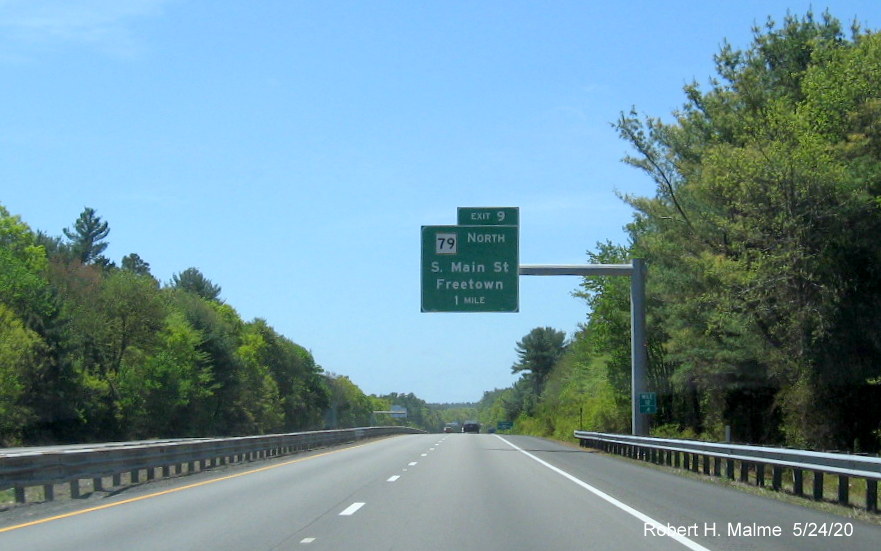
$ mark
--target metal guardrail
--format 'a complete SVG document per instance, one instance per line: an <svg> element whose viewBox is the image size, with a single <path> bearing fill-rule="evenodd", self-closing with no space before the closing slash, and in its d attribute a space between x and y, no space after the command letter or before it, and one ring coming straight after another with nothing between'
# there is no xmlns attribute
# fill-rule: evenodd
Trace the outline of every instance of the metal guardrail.
<svg viewBox="0 0 881 551"><path fill-rule="evenodd" d="M23 504L26 500L26 487L43 486L43 499L48 501L54 499L56 484L70 484L70 497L77 498L81 495L80 481L92 479L92 491L104 491L104 478L111 478L113 487L121 485L123 476L127 476L128 484L140 483L142 471L147 481L155 479L158 471L162 477L185 473L194 473L217 466L291 454L296 452L386 435L424 433L424 431L407 427L394 426L390 427L374 427L229 438L188 439L127 444L123 443L96 444L92 446L42 451L31 451L20 448L0 454L0 490L14 488L16 501Z"/></svg>
<svg viewBox="0 0 881 551"><path fill-rule="evenodd" d="M824 479L826 474L838 475L838 503L850 506L850 491L851 479L864 479L866 486L865 509L870 512L878 513L878 482L881 478L881 457L733 444L612 434L584 431L573 431L582 447L590 447L632 458L706 474L720 477L724 475L732 481L738 473L740 482L749 483L751 471L756 485L765 487L766 468L771 469L772 489L779 492L783 487L783 475L786 470L792 471L792 492L798 496L804 496L804 471L813 472L812 498L819 501L824 500Z"/></svg>

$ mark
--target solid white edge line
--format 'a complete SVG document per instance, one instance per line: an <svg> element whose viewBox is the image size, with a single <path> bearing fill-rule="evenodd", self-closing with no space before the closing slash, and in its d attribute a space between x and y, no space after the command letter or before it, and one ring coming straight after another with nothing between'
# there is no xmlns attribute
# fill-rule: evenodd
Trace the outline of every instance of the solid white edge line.
<svg viewBox="0 0 881 551"><path fill-rule="evenodd" d="M519 447L498 435L493 435L501 440L513 448L542 465L566 478L616 507L642 521L647 524L654 526L656 530L663 530L666 535L694 551L710 551L709 549L688 538L668 529L665 525L657 521L600 490L586 483L572 475L552 465Z"/></svg>
<svg viewBox="0 0 881 551"><path fill-rule="evenodd" d="M338 514L341 516L351 516L366 504L363 502L355 502L344 510Z"/></svg>

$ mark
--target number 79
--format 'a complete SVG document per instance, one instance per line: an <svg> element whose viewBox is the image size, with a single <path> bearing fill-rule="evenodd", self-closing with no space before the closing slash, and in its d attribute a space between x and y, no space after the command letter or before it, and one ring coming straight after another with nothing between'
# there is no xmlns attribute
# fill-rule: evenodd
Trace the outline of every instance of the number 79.
<svg viewBox="0 0 881 551"><path fill-rule="evenodd" d="M456 254L457 250L457 235L454 233L436 233L436 254Z"/></svg>

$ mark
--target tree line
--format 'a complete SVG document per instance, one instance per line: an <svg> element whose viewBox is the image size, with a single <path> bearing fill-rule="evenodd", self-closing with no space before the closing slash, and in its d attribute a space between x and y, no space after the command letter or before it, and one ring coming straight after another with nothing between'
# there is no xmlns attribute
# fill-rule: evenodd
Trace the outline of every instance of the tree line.
<svg viewBox="0 0 881 551"><path fill-rule="evenodd" d="M634 211L627 244L600 243L588 253L590 263L619 263L638 256L647 262L649 388L658 394L659 413L653 417L653 433L721 440L728 425L735 440L824 449L878 451L881 446L881 175L881 35L853 24L847 37L839 21L826 12L818 18L810 13L755 27L752 44L744 51L725 43L715 58L717 75L705 89L693 82L684 88L686 102L668 122L630 110L614 124L634 152L624 160L655 181L654 196L622 196ZM626 278L586 277L576 295L587 301L589 317L545 376L533 371L511 388L487 393L486 419L516 416L523 430L569 438L574 427L628 432L630 400L629 283Z"/></svg>
<svg viewBox="0 0 881 551"><path fill-rule="evenodd" d="M140 439L153 437L246 435L314 429L404 423L437 423L425 409L413 395L368 396L347 377L324 372L307 349L280 334L262 318L244 322L234 308L220 298L221 288L195 268L184 269L163 286L150 272L150 264L135 253L124 256L118 266L104 255L110 227L92 208L85 208L75 223L58 237L34 230L0 204L0 445ZM401 401L412 408L410 419L376 419L373 414Z"/></svg>

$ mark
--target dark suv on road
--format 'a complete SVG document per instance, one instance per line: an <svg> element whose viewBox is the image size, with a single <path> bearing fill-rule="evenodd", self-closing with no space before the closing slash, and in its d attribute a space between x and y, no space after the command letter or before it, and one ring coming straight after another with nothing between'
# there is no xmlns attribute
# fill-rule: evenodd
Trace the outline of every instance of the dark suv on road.
<svg viewBox="0 0 881 551"><path fill-rule="evenodd" d="M463 424L462 431L464 433L480 433L480 427L479 423L475 422L470 422L470 421Z"/></svg>

